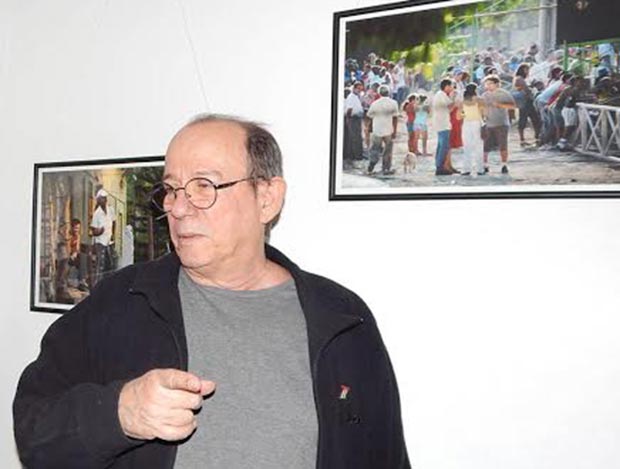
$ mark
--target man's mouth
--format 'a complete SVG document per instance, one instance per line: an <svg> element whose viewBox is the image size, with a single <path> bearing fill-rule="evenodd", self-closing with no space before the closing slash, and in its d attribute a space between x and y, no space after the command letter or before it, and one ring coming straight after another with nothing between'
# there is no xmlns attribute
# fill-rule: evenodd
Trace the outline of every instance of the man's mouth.
<svg viewBox="0 0 620 469"><path fill-rule="evenodd" d="M204 237L204 235L199 233L179 233L178 232L177 237L178 242L182 243L187 242L191 242L200 238Z"/></svg>

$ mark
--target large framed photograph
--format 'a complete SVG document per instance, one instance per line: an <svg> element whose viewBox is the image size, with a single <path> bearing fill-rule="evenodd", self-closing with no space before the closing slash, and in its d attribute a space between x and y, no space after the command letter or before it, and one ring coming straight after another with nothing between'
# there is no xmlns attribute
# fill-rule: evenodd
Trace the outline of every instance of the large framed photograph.
<svg viewBox="0 0 620 469"><path fill-rule="evenodd" d="M580 197L620 197L620 27L620 2L599 0L527 0L459 1L410 1L340 12L334 14L333 72L329 200L448 198Z"/></svg>
<svg viewBox="0 0 620 469"><path fill-rule="evenodd" d="M34 173L31 278L31 311L63 313L85 298L100 280L114 271L133 263L155 259L169 250L167 223L151 206L150 193L152 186L162 180L164 156L35 164Z"/></svg>

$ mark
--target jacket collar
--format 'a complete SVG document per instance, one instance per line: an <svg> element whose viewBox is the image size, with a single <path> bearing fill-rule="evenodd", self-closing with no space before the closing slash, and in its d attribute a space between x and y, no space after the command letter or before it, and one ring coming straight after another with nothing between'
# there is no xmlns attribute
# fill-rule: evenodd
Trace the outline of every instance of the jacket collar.
<svg viewBox="0 0 620 469"><path fill-rule="evenodd" d="M351 308L342 288L336 288L332 282L303 271L282 253L266 243L265 250L267 258L277 263L289 271L294 280L303 312L305 316L309 341L309 349L313 366L321 350L329 341L340 333L361 323L362 319L346 312ZM137 272L132 291L145 295L151 306L161 317L172 325L184 344L183 322L178 287L178 280L180 261L176 253L171 253L151 263L137 265Z"/></svg>
<svg viewBox="0 0 620 469"><path fill-rule="evenodd" d="M350 307L348 298L343 295L344 289L335 287L335 283L304 271L279 251L270 245L266 245L266 254L269 259L281 265L289 271L295 282L301 306L305 316L309 341L311 364L314 365L322 348L328 344L331 339L341 333L362 323L362 318L349 314Z"/></svg>
<svg viewBox="0 0 620 469"><path fill-rule="evenodd" d="M181 310L178 288L178 280L180 265L180 261L176 253L170 253L152 262L136 265L137 270L134 282L131 291L145 295L151 306L162 318L172 323L179 323Z"/></svg>

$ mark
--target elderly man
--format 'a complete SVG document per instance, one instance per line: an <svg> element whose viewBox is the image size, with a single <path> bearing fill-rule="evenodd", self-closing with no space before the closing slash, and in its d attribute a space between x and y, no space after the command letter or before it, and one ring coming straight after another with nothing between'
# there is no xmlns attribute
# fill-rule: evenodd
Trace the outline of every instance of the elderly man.
<svg viewBox="0 0 620 469"><path fill-rule="evenodd" d="M153 201L166 212L175 252L153 262L131 265L101 282L88 298L53 324L43 339L41 353L21 376L14 404L15 435L20 456L27 467L98 468L360 468L410 468L402 432L398 393L390 362L371 313L359 296L329 280L306 272L265 242L266 234L282 208L286 186L282 176L280 149L271 134L256 124L225 116L203 116L179 130L168 147L163 181L153 193Z"/></svg>
<svg viewBox="0 0 620 469"><path fill-rule="evenodd" d="M367 116L371 121L371 125L372 129L371 138L370 160L368 165L367 174L372 174L375 166L381 157L383 175L391 175L396 172L391 168L392 164L393 143L397 133L399 111L397 102L393 99L389 97L390 91L388 86L382 85L379 89L380 98L372 103L367 112Z"/></svg>

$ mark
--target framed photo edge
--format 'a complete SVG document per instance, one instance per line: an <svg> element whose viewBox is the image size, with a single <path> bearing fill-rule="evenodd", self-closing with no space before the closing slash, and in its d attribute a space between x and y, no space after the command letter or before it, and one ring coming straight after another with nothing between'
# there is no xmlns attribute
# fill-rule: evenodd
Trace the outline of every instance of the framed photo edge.
<svg viewBox="0 0 620 469"><path fill-rule="evenodd" d="M559 190L555 191L533 190L473 192L413 193L414 192L393 193L345 194L337 193L336 181L338 141L338 115L339 83L340 21L343 18L371 13L384 12L415 6L445 3L450 0L406 0L402 1L338 11L333 13L332 56L332 86L330 132L330 154L328 196L328 201L381 201L404 200L443 200L466 199L539 199L543 198L554 199L611 199L620 198L620 190L603 189L599 190ZM592 41L596 44L604 41Z"/></svg>
<svg viewBox="0 0 620 469"><path fill-rule="evenodd" d="M148 156L123 157L119 157L96 159L86 159L55 161L34 163L33 168L32 216L30 234L31 238L30 243L30 290L29 294L30 304L29 306L30 312L62 314L66 313L68 309L38 305L36 299L36 283L37 277L36 273L37 265L37 222L38 206L39 202L38 197L39 187L41 183L39 176L42 169L51 168L57 168L79 166L105 166L135 163L164 163L165 159L164 155L146 155Z"/></svg>

